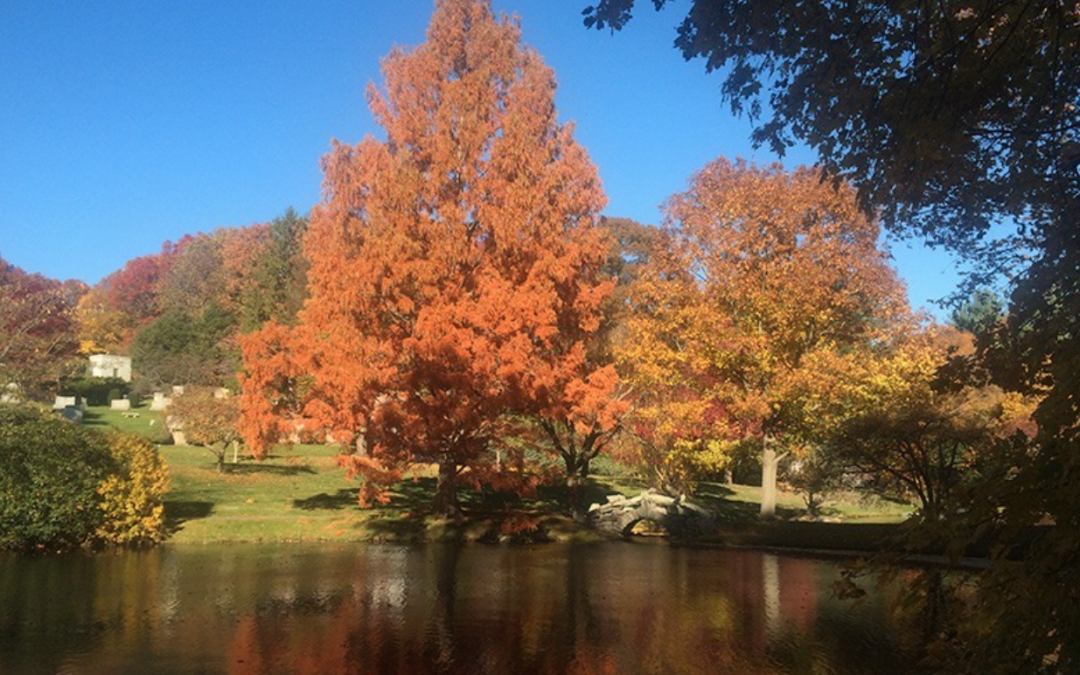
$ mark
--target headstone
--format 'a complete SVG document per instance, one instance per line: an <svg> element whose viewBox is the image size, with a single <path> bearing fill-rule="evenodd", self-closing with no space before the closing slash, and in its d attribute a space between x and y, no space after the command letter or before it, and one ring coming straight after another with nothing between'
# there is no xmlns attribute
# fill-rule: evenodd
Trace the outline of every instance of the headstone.
<svg viewBox="0 0 1080 675"><path fill-rule="evenodd" d="M172 388L172 394L175 396L183 395L184 391L184 385L173 385Z"/></svg>
<svg viewBox="0 0 1080 675"><path fill-rule="evenodd" d="M113 410L118 410L125 411L130 410L131 406L131 402L126 399L114 399L109 406Z"/></svg>
<svg viewBox="0 0 1080 675"><path fill-rule="evenodd" d="M214 390L213 395L215 399L227 399L231 396L229 389L221 387Z"/></svg>
<svg viewBox="0 0 1080 675"><path fill-rule="evenodd" d="M68 407L75 407L77 404L77 396L56 396L54 401L53 410L56 411L61 411Z"/></svg>
<svg viewBox="0 0 1080 675"><path fill-rule="evenodd" d="M73 405L64 408L59 411L62 418L70 422L77 424L81 424L83 420L83 411Z"/></svg>
<svg viewBox="0 0 1080 675"><path fill-rule="evenodd" d="M153 399L149 408L154 411L164 411L172 402L171 398L165 396L165 393L157 392L153 394Z"/></svg>

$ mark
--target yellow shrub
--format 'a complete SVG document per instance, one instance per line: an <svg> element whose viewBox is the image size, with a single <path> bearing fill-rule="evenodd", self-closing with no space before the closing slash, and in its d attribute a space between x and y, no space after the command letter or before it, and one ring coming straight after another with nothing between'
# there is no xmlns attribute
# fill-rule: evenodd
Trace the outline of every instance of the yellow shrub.
<svg viewBox="0 0 1080 675"><path fill-rule="evenodd" d="M112 433L108 436L109 449L118 469L101 483L98 489L101 499L101 508L105 517L97 532L98 537L105 542L118 545L135 545L155 543L164 539L166 532L162 499L169 486L168 473L156 448L144 439L130 434Z"/></svg>

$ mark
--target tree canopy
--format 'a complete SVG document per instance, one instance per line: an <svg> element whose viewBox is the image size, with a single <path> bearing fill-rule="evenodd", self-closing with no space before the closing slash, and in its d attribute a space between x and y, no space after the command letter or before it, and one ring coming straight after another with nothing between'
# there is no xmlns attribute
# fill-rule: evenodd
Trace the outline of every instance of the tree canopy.
<svg viewBox="0 0 1080 675"><path fill-rule="evenodd" d="M308 296L293 337L296 350L313 380L305 410L338 439L363 438L362 451L347 460L354 470L376 481L395 476L412 461L439 464L438 509L449 512L456 510L455 484L466 470L475 481L491 463L486 451L507 411L526 412L577 380L587 353L581 338L599 327L599 309L611 286L596 277L607 249L596 223L604 198L595 169L572 135L572 126L557 123L554 101L555 78L538 54L520 45L520 29L513 21L495 19L486 1L440 0L423 44L413 49L394 49L383 62L384 86L368 89L372 112L386 131L386 142L369 138L352 147L338 143L324 160L326 200L313 210L304 243L309 261ZM251 371L245 382L245 415L260 408L247 392L264 390ZM255 353L262 337L257 333L244 343Z"/></svg>
<svg viewBox="0 0 1080 675"><path fill-rule="evenodd" d="M827 170L857 184L863 204L882 209L886 222L897 228L909 223L936 240L963 243L983 234L994 216L1064 215L1061 190L1076 190L1080 160L1080 68L1080 30L1075 3L1044 0L1025 2L837 2L822 0L800 3L739 0L694 0L678 27L675 45L686 58L704 58L707 69L723 71L723 94L735 111L749 113L757 122L753 138L781 154L797 140L813 147ZM585 10L586 26L620 28L631 19L636 0L603 0ZM652 0L657 9L667 6L667 0Z"/></svg>
<svg viewBox="0 0 1080 675"><path fill-rule="evenodd" d="M29 274L0 258L0 377L0 386L5 394L7 385L18 385L27 396L41 397L49 386L59 380L66 360L75 354L77 346L75 309L81 296L86 292L86 286L80 282L62 282L36 274Z"/></svg>
<svg viewBox="0 0 1080 675"><path fill-rule="evenodd" d="M886 343L897 326L903 326L910 316L902 287L877 244L879 225L859 211L851 189L823 184L811 168L786 172L779 165L760 167L719 158L694 175L688 190L668 200L666 230L673 248L663 265L642 280L636 300L638 314L631 322L631 333L621 357L643 397L653 397L666 388L673 397L654 412L661 429L684 417L691 444L723 439L726 432L699 428L703 419L761 443L767 496L774 487L777 454L773 442L799 433L820 363L835 354ZM772 515L767 497L762 503L763 514Z"/></svg>
<svg viewBox="0 0 1080 675"><path fill-rule="evenodd" d="M975 654L994 654L1001 672L1070 672L1080 663L1075 630L1080 624L1076 595L1056 593L1066 574L1073 589L1080 577L1080 496L1070 483L1059 479L1080 469L1080 342L1080 227L1080 22L1074 0L900 2L693 0L679 26L675 45L688 58L705 58L706 69L723 71L723 95L734 111L747 113L755 120L754 141L782 152L797 140L815 149L826 174L853 183L865 210L881 214L886 226L897 232L914 232L950 246L979 263L973 286L1004 269L1013 283L1007 330L1022 367L1010 369L1009 386L1045 394L1036 412L1038 442L999 498L998 518L1020 528L1050 519L1057 524L1020 570L999 568L991 575L997 588L1016 589L1015 607L1035 608L1020 596L1044 598L1036 621L990 610L993 629L985 631ZM631 19L636 0L602 0L584 11L586 26L618 29ZM1016 231L1003 242L985 238L995 224ZM652 0L658 10L668 0Z"/></svg>

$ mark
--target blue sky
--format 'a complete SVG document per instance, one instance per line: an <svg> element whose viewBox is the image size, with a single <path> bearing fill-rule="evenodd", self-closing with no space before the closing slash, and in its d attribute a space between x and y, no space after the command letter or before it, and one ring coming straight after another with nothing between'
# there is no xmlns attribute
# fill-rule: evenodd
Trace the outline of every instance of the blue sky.
<svg viewBox="0 0 1080 675"><path fill-rule="evenodd" d="M162 243L195 232L268 221L291 205L304 212L321 198L320 159L334 138L350 143L379 132L366 106L364 91L369 82L380 82L379 61L393 46L421 43L434 3L427 1L324 0L244 2L108 0L99 4L37 0L0 3L0 256L28 271L93 283L136 256L158 251ZM678 14L672 10L656 14L644 3L635 20L619 34L585 30L579 13L588 0L493 0L494 9L520 15L525 39L557 72L559 118L576 122L576 135L598 165L610 203L605 213L659 224L659 205L670 195L685 188L691 173L719 155L769 162L778 159L764 149L755 151L749 142L750 122L732 117L719 99L720 77L706 74L702 62L685 62L672 46ZM951 293L958 279L951 257L913 243L893 243L892 250L914 306ZM783 161L790 166L813 161L808 150L797 148Z"/></svg>

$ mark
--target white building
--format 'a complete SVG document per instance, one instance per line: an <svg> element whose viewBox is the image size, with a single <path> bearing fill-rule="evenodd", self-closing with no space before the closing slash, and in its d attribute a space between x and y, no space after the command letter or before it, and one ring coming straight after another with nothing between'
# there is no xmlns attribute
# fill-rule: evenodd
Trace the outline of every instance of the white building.
<svg viewBox="0 0 1080 675"><path fill-rule="evenodd" d="M131 358L126 356L102 354L89 356L90 364L90 377L115 378L120 378L126 382L130 382L132 378L132 371Z"/></svg>

